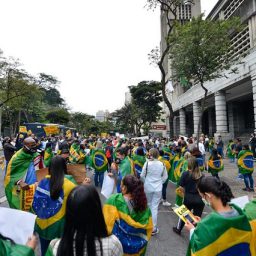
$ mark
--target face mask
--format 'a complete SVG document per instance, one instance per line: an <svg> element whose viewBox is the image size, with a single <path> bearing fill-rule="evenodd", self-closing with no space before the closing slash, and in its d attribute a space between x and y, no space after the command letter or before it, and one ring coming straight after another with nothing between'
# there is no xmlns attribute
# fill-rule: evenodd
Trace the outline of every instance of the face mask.
<svg viewBox="0 0 256 256"><path fill-rule="evenodd" d="M36 153L37 152L37 148L36 147L30 148L25 145L24 147L26 148L27 152L27 153L32 154Z"/></svg>
<svg viewBox="0 0 256 256"><path fill-rule="evenodd" d="M119 158L116 158L115 163L117 164L119 164L123 161Z"/></svg>
<svg viewBox="0 0 256 256"><path fill-rule="evenodd" d="M204 198L202 198L203 203L207 206L210 207L211 207L211 204Z"/></svg>

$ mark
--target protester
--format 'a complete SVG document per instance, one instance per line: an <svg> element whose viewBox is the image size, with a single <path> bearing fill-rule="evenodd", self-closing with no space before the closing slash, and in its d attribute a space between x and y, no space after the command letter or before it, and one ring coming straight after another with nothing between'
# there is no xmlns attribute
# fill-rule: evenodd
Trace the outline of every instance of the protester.
<svg viewBox="0 0 256 256"><path fill-rule="evenodd" d="M0 255L3 256L33 256L35 255L34 251L36 247L37 243L37 240L35 235L32 235L28 240L26 244L26 245L15 244L13 240L4 236L0 233Z"/></svg>
<svg viewBox="0 0 256 256"><path fill-rule="evenodd" d="M208 172L212 174L212 176L219 178L218 174L220 174L218 173L224 169L223 161L221 157L218 153L216 149L214 148L213 148L210 156L208 162Z"/></svg>
<svg viewBox="0 0 256 256"><path fill-rule="evenodd" d="M100 141L98 141L96 145L96 148L92 150L91 156L92 160L92 166L95 171L94 178L94 183L97 188L98 186L99 184L101 188L103 183L104 177L104 173L108 168L108 161L104 151L102 148L102 142Z"/></svg>
<svg viewBox="0 0 256 256"><path fill-rule="evenodd" d="M235 161L235 142L234 144L233 140L229 140L229 142L227 148L227 156L229 159L230 163L236 162Z"/></svg>
<svg viewBox="0 0 256 256"><path fill-rule="evenodd" d="M35 227L35 231L39 234L41 247L42 256L44 256L47 250L49 244L52 239L60 237L63 233L65 214L66 201L68 196L70 192L76 185L73 179L68 175L64 176L67 172L67 167L66 162L64 158L60 156L55 156L51 161L49 168L49 174L42 180L41 180L36 189L32 206L33 210L37 216L36 221Z"/></svg>
<svg viewBox="0 0 256 256"><path fill-rule="evenodd" d="M198 189L203 201L213 209L213 212L200 221L200 217L196 217L196 227L187 220L186 227L190 232L191 238L188 250L187 255L193 255L197 256L202 255L234 255L238 256L253 255L250 247L252 242L255 243L252 239L252 230L249 222L243 211L237 206L229 203L233 196L229 186L225 182L221 181L215 177L210 176L201 178L198 184Z"/></svg>
<svg viewBox="0 0 256 256"><path fill-rule="evenodd" d="M10 137L5 137L3 141L3 147L5 162L5 175L6 173L7 167L9 162L14 154L17 150L17 148L11 144L11 140L12 141Z"/></svg>
<svg viewBox="0 0 256 256"><path fill-rule="evenodd" d="M67 202L65 223L64 228L64 232L61 239L56 239L51 242L52 251L54 256L83 256L87 255L94 256L119 256L123 255L122 245L115 235L108 235L104 218L102 211L100 199L95 187L88 185L86 186L82 185L73 189L68 197Z"/></svg>
<svg viewBox="0 0 256 256"><path fill-rule="evenodd" d="M249 141L250 146L251 150L253 153L253 157L256 158L256 133L252 133L254 134L251 134L251 137Z"/></svg>
<svg viewBox="0 0 256 256"><path fill-rule="evenodd" d="M37 152L36 143L34 139L30 137L28 137L24 140L24 144L23 148L16 152L11 159L8 165L6 175L4 180L5 192L10 208L20 209L20 190L28 185L33 184L37 181L36 173L36 169L39 162L37 156L38 156Z"/></svg>
<svg viewBox="0 0 256 256"><path fill-rule="evenodd" d="M216 140L217 151L219 155L223 158L224 158L224 153L223 148L224 150L224 144L222 140L222 136L220 135L219 134L217 141Z"/></svg>
<svg viewBox="0 0 256 256"><path fill-rule="evenodd" d="M121 177L123 178L127 175L132 174L130 175L134 175L134 165L132 159L127 155L128 153L128 148L126 147L122 147L118 149L117 148L116 155L116 159L115 161L118 165Z"/></svg>
<svg viewBox="0 0 256 256"><path fill-rule="evenodd" d="M181 190L182 188L184 195L184 199L183 203L189 210L193 210L193 214L197 216L201 216L204 208L204 204L199 194L197 189L197 185L200 180L202 177L201 171L199 169L198 163L195 157L189 157L187 161L188 163L188 171L182 173L181 180L180 178L179 185ZM185 224L180 218L177 227L173 227L173 231L178 234L180 235L181 231Z"/></svg>
<svg viewBox="0 0 256 256"><path fill-rule="evenodd" d="M131 175L127 175L123 178L121 187L122 193L113 195L105 202L103 209L105 219L107 227L108 233L116 235L122 244L124 253L124 255L145 255L147 245L149 240L151 236L152 228L152 220L150 210L147 206L147 201L146 196L144 192L143 183L136 177Z"/></svg>
<svg viewBox="0 0 256 256"><path fill-rule="evenodd" d="M144 163L146 162L146 159L144 149L143 147L138 147L134 152L133 156L132 157L134 164L135 173L138 178L140 178L140 177Z"/></svg>
<svg viewBox="0 0 256 256"><path fill-rule="evenodd" d="M240 172L243 176L245 185L245 188L243 188L244 191L253 192L254 192L254 181L252 175L254 169L253 154L248 145L244 145L242 151L240 151L238 155L238 159L237 164L238 162L239 174Z"/></svg>
<svg viewBox="0 0 256 256"><path fill-rule="evenodd" d="M142 181L144 181L144 188L147 198L148 207L150 208L152 214L153 224L154 228L152 232L152 235L159 233L159 228L158 230L157 223L158 207L161 199L162 193L163 184L165 183L168 177L166 168L164 164L160 161L158 159L159 155L159 151L155 148L153 148L149 150L149 155L150 159L144 164L141 176Z"/></svg>

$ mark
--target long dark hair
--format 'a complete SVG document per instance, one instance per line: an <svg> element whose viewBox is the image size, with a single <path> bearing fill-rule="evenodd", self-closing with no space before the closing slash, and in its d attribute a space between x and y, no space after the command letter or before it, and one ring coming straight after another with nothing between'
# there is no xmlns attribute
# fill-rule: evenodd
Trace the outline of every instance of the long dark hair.
<svg viewBox="0 0 256 256"><path fill-rule="evenodd" d="M49 166L50 182L50 195L53 200L57 200L59 196L63 186L64 181L64 177L67 172L67 167L66 162L64 158L60 156L56 156L52 158Z"/></svg>
<svg viewBox="0 0 256 256"><path fill-rule="evenodd" d="M132 175L128 175L124 177L122 181L122 184L126 186L127 192L131 194L134 205L134 210L135 212L144 211L147 207L147 201L146 196L144 190L144 186L141 180L140 180L136 177Z"/></svg>
<svg viewBox="0 0 256 256"><path fill-rule="evenodd" d="M231 199L234 198L234 197L230 188L224 181L221 181L217 178L212 176L208 176L206 177L202 177L202 179L200 179L197 185L198 190L202 193L211 193L217 197L218 198L220 198L224 206L226 206Z"/></svg>
<svg viewBox="0 0 256 256"><path fill-rule="evenodd" d="M212 150L212 154L211 155L213 160L216 161L214 160L219 160L220 158L218 154L218 152L214 147Z"/></svg>
<svg viewBox="0 0 256 256"><path fill-rule="evenodd" d="M67 201L65 222L63 235L61 239L57 254L57 256L73 256L75 251L76 256L84 256L84 248L88 249L87 250L87 255L96 256L95 238L97 238L100 244L101 250L101 255L103 255L102 243L100 239L108 236L107 230L102 210L101 202L97 191L94 186L88 185L82 185L74 188L69 195ZM74 247L74 242L75 244L75 250Z"/></svg>

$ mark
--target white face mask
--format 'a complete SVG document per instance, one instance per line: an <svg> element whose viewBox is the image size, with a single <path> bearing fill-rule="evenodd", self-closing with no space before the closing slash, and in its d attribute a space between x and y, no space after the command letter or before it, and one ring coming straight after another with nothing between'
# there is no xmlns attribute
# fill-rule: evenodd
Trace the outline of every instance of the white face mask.
<svg viewBox="0 0 256 256"><path fill-rule="evenodd" d="M205 198L202 198L202 200L206 206L211 207L210 201L209 203Z"/></svg>

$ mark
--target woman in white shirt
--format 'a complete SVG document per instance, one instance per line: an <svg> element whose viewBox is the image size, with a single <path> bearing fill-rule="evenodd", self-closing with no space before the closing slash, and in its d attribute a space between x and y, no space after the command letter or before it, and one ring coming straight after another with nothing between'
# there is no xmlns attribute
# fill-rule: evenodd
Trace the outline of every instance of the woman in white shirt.
<svg viewBox="0 0 256 256"><path fill-rule="evenodd" d="M154 229L153 227L152 235L159 233L159 229L157 227L157 222L158 208L160 201L161 200L163 183L165 183L168 177L166 168L164 164L160 161L158 159L159 155L159 151L155 148L151 148L149 151L149 155L150 159L144 164L142 172L140 177L143 182L144 180L144 189L147 199L148 207L150 208L152 215L153 223Z"/></svg>
<svg viewBox="0 0 256 256"><path fill-rule="evenodd" d="M85 185L75 187L68 196L66 208L66 216L63 237L57 240L53 240L50 244L52 248L54 256L88 256L86 255L95 256L119 256L123 255L123 251L121 243L115 235L108 235L106 226L102 211L100 199L97 191L94 186Z"/></svg>

